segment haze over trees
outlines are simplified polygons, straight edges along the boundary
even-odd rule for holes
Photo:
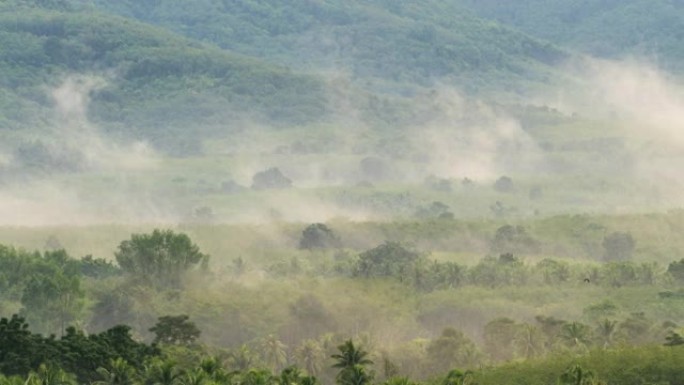
[[[7,0],[0,2],[0,385],[444,385],[489,384],[680,385],[684,376],[684,222],[682,136],[684,97],[681,33],[684,7],[666,0],[473,1],[313,0],[153,1]]]

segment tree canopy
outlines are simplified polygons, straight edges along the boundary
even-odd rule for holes
[[[163,230],[155,229],[151,234],[132,234],[131,239],[121,242],[115,255],[118,264],[127,274],[145,280],[150,280],[159,285],[166,287],[179,287],[184,273],[197,265],[208,263],[209,256],[202,253],[197,245],[193,243],[187,235],[182,233],[176,233],[171,230]]]

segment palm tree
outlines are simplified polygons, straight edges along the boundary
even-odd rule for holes
[[[184,373],[179,377],[178,382],[181,385],[204,385],[209,379],[207,373],[200,368],[196,368],[195,370],[188,371]]]
[[[355,347],[351,339],[338,346],[340,353],[331,355],[337,362],[331,367],[341,369],[336,378],[339,385],[364,385],[370,383],[373,378],[373,374],[366,371],[365,366],[373,364],[371,360],[367,358],[368,353],[359,348]]]
[[[27,385],[76,385],[76,380],[74,376],[65,372],[65,371],[58,367],[50,365],[41,364],[37,372],[31,372],[28,377],[25,383]]]
[[[277,380],[279,385],[300,385],[304,377],[299,369],[295,366],[291,366],[286,368],[281,372],[280,376]]]
[[[278,372],[281,367],[284,366],[287,361],[287,355],[285,349],[288,347],[272,335],[268,335],[261,343],[262,355],[265,362],[269,365],[273,373]]]
[[[373,379],[372,373],[367,372],[365,368],[361,365],[354,365],[353,367],[344,369],[338,374],[337,379],[337,383],[340,385],[366,385],[371,383]]]
[[[176,366],[175,362],[171,361],[164,361],[157,359],[145,367],[144,382],[147,385],[177,385],[181,377],[182,373]]]
[[[271,373],[266,370],[258,370],[252,369],[243,374],[238,382],[242,385],[271,385],[275,382],[273,377]]]
[[[251,367],[254,360],[254,354],[250,350],[248,346],[243,344],[237,349],[231,352],[227,360],[228,367],[233,370],[242,371],[247,371]]]
[[[135,369],[128,362],[121,358],[118,358],[110,361],[110,365],[111,369],[107,369],[102,367],[98,368],[96,371],[102,380],[94,382],[94,385],[133,385],[135,382],[135,378],[136,374]]]
[[[360,349],[355,347],[351,339],[338,346],[340,353],[331,355],[331,357],[338,361],[331,367],[342,369],[342,370],[352,368],[355,366],[363,366],[373,364],[373,362],[365,357],[367,357],[368,353]]]
[[[209,378],[214,381],[218,383],[224,383],[228,382],[230,376],[223,367],[220,362],[216,357],[203,358],[199,365],[199,369]]]
[[[314,376],[318,375],[321,367],[321,362],[324,358],[322,349],[319,343],[314,340],[306,340],[295,350],[295,356],[300,365],[306,370],[309,375]]]
[[[541,331],[533,325],[525,323],[519,326],[514,339],[515,344],[519,353],[526,358],[530,358],[539,355],[544,348],[544,337]]]
[[[602,347],[605,349],[612,345],[614,337],[617,327],[617,321],[612,321],[608,319],[605,319],[599,323],[596,329],[596,333],[600,341]]]
[[[588,326],[584,324],[576,322],[568,323],[563,326],[561,332],[561,337],[566,343],[570,348],[577,349],[586,349],[586,348],[590,341],[590,330]]]

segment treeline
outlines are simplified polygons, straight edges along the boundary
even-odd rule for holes
[[[154,384],[175,385],[212,385],[216,384],[245,385],[315,385],[322,381],[314,373],[324,369],[305,362],[304,369],[288,363],[279,355],[280,345],[265,339],[264,348],[266,360],[259,362],[252,360],[245,348],[232,352],[211,350],[194,342],[200,332],[186,316],[162,317],[152,329],[156,335],[155,341],[150,345],[133,340],[129,326],[120,325],[99,334],[87,335],[71,326],[60,339],[33,333],[23,319],[16,316],[0,319],[0,384],[55,385],[87,384],[110,385]],[[402,385],[529,384],[590,385],[613,384],[628,385],[657,384],[682,385],[681,367],[684,362],[684,340],[662,347],[654,346],[591,351],[583,355],[556,355],[543,360],[532,360],[499,366],[464,371],[452,366],[442,367],[431,365],[428,379],[419,381],[399,374],[399,367],[384,355],[367,351],[349,339],[336,345],[324,362],[333,376],[322,382],[341,385]],[[445,331],[440,341],[428,348],[436,360],[444,361],[443,353],[451,353],[448,339],[454,337],[454,331]]]
[[[679,345],[683,343],[678,306],[684,295],[679,288],[684,270],[684,260],[671,263],[665,271],[654,266],[623,261],[600,264],[574,264],[549,258],[529,266],[509,252],[485,259],[472,266],[434,260],[399,243],[388,242],[354,255],[344,250],[318,251],[341,246],[338,238],[326,225],[314,224],[305,228],[298,246],[303,249],[288,264],[272,263],[273,253],[269,252],[263,270],[238,256],[228,268],[209,267],[209,258],[187,235],[169,230],[156,230],[121,241],[114,256],[117,263],[90,257],[72,258],[64,251],[28,252],[7,247],[0,248],[1,308],[4,313],[17,312],[18,316],[7,321],[7,328],[32,341],[16,344],[47,354],[25,364],[37,372],[40,362],[54,362],[80,376],[84,375],[53,357],[68,356],[61,341],[89,341],[91,353],[103,357],[109,338],[130,342],[127,338],[172,346],[195,346],[200,340],[209,343],[208,350],[224,351],[224,360],[242,372],[261,365],[275,374],[294,364],[325,382],[332,382],[336,374],[328,368],[328,359],[346,336],[353,336],[377,350],[372,360],[383,364],[375,369],[386,379],[400,375],[422,380],[454,368],[469,369],[499,363],[656,344]],[[536,296],[547,290],[602,295],[627,288],[635,289],[628,292],[659,304],[658,312],[637,311],[641,305],[626,307],[609,298],[589,298],[591,303],[573,314],[561,317],[539,305],[502,318],[484,296],[470,297],[480,302],[475,313],[452,300],[475,291],[499,295],[518,289],[506,307],[538,301]],[[24,319],[36,330],[51,335],[66,333],[59,339],[50,336],[44,341],[27,333]],[[394,327],[397,337],[390,342],[373,340]],[[182,362],[196,356],[197,352],[181,350],[174,357]],[[190,313],[199,326],[188,321],[188,316],[159,316],[172,311]],[[60,247],[58,240],[51,238],[45,246]],[[477,326],[469,325],[471,315],[479,320]],[[121,324],[130,325],[135,329],[116,329]],[[110,358],[90,361],[103,365]],[[399,325],[387,325],[399,317]],[[207,332],[200,338],[200,328]]]
[[[678,283],[684,279],[682,271],[684,263],[675,261],[664,268],[652,263],[630,261],[636,244],[631,234],[623,232],[608,233],[603,240],[603,263],[575,262],[553,258],[544,258],[533,264],[526,263],[515,254],[539,253],[540,244],[520,226],[505,225],[499,228],[490,242],[490,250],[494,255],[485,256],[477,264],[470,266],[450,261],[438,261],[399,242],[389,241],[356,255],[344,249],[337,249],[329,263],[311,261],[308,265],[316,274],[331,275],[343,275],[362,278],[392,278],[415,289],[426,292],[472,285],[492,288],[508,286],[579,285],[597,285],[605,287],[637,286],[671,282]],[[301,249],[316,250],[339,248],[343,243],[332,230],[321,223],[311,225],[303,230],[299,245]],[[267,268],[275,277],[308,273],[296,256],[290,263],[278,262]],[[676,295],[663,292],[663,296]],[[315,257],[325,259],[325,254]]]

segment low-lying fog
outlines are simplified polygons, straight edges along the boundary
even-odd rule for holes
[[[35,226],[65,224],[124,223],[176,223],[185,221],[250,222],[277,220],[311,222],[340,217],[359,220],[411,217],[440,203],[453,215],[486,217],[507,212],[512,215],[542,215],[575,210],[596,212],[661,208],[681,205],[678,194],[683,166],[684,90],[678,80],[653,66],[632,60],[620,62],[585,59],[562,68],[574,82],[514,104],[496,104],[465,97],[454,86],[438,85],[411,98],[394,101],[410,111],[410,119],[393,127],[380,127],[365,120],[350,81],[330,81],[330,104],[337,119],[317,126],[273,129],[255,124],[237,129],[226,122],[226,137],[203,140],[204,154],[182,158],[172,158],[143,141],[123,138],[107,133],[87,118],[91,95],[107,84],[112,75],[103,76],[75,74],[64,78],[58,87],[46,90],[54,104],[53,131],[35,138],[23,138],[5,145],[1,154],[0,225]],[[614,204],[604,205],[614,197],[620,198]]]

